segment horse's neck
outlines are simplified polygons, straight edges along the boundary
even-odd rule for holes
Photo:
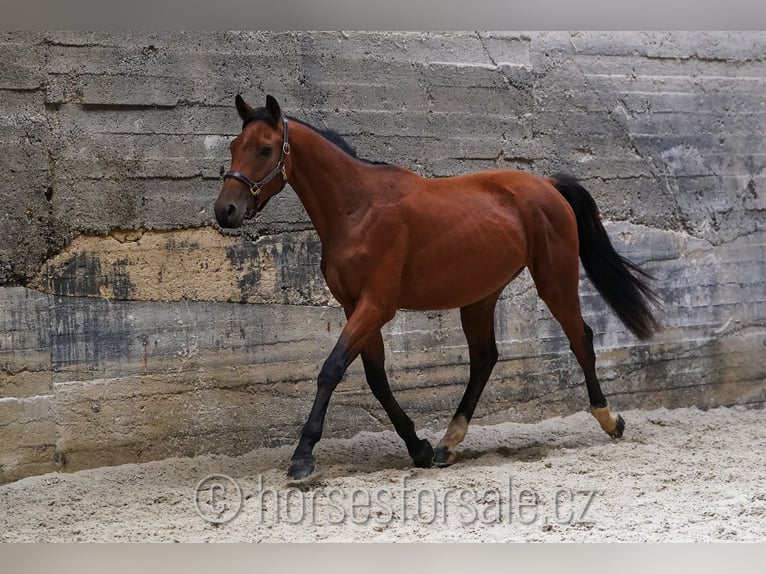
[[[326,241],[333,233],[342,231],[350,216],[368,204],[365,186],[361,184],[364,165],[347,154],[308,127],[293,122],[291,126],[291,165],[290,183],[303,205],[322,241]]]

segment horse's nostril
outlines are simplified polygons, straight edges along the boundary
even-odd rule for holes
[[[227,213],[228,217],[232,217],[236,212],[237,211],[237,207],[235,205],[231,204],[228,206]]]

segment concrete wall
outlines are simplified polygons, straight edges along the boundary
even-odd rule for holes
[[[320,246],[305,213],[289,187],[242,231],[221,233],[213,224],[212,207],[228,157],[227,143],[241,127],[232,100],[240,92],[256,105],[273,93],[289,114],[344,134],[363,157],[402,164],[431,177],[498,167],[519,168],[546,175],[563,168],[579,176],[595,196],[618,249],[653,273],[666,305],[660,316],[665,328],[652,342],[640,343],[611,314],[586,280],[580,287],[587,321],[593,326],[604,390],[616,408],[764,404],[766,397],[766,183],[766,33],[550,33],[0,33],[0,445],[0,482],[56,469],[66,470],[208,452],[240,453],[257,446],[294,443],[313,397],[314,379],[344,322],[319,273]],[[587,407],[581,375],[561,333],[525,273],[503,294],[496,320],[501,358],[474,421],[537,420]],[[441,430],[457,405],[467,377],[467,353],[456,313],[400,313],[386,329],[389,374],[396,394],[419,426]],[[331,404],[326,431],[335,437],[390,427],[354,364]]]

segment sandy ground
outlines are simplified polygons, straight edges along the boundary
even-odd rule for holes
[[[0,541],[586,541],[766,541],[766,411],[722,408],[704,412],[692,409],[623,412],[628,427],[622,440],[609,439],[587,412],[534,424],[505,424],[471,428],[458,463],[447,469],[412,469],[401,442],[393,432],[363,433],[349,440],[325,439],[314,449],[321,474],[310,483],[296,486],[286,483],[285,472],[292,448],[260,449],[239,457],[205,456],[33,477],[0,487]],[[437,443],[439,432],[424,432],[425,436]]]

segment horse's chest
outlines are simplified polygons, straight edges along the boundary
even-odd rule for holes
[[[344,279],[346,273],[344,273],[346,266],[341,264],[336,260],[323,253],[320,268],[330,291],[334,297],[341,305],[348,306],[353,302],[354,298],[349,287]]]
[[[350,306],[357,300],[369,274],[364,257],[360,254],[348,253],[344,254],[330,253],[323,253],[320,268],[327,284],[334,297],[341,305]]]

